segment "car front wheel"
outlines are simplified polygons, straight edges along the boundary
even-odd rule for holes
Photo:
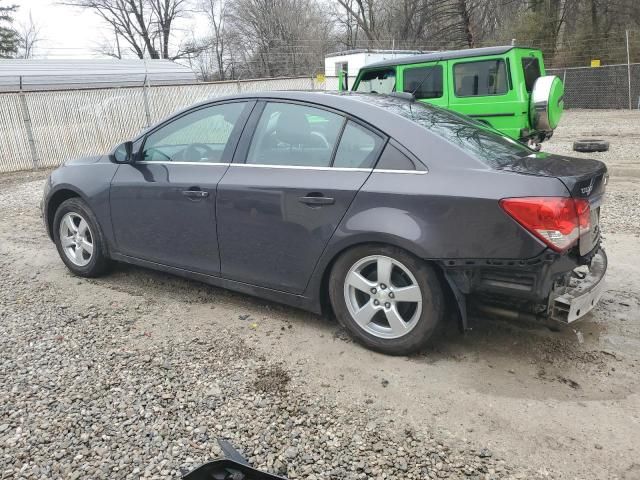
[[[71,198],[61,204],[55,214],[53,228],[54,240],[60,256],[65,264],[74,274],[85,277],[95,277],[101,275],[109,267],[109,260],[106,254],[103,236],[95,217],[85,202],[78,198]]]
[[[427,263],[399,248],[372,244],[360,246],[348,251],[338,258],[332,269],[329,285],[331,302],[338,320],[346,327],[359,342],[374,350],[391,355],[407,355],[421,350],[443,318],[444,304],[443,295],[436,272]]]

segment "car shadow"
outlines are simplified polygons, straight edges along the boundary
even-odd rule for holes
[[[529,321],[513,320],[487,316],[472,318],[470,322],[471,329],[463,334],[459,331],[455,319],[450,317],[422,352],[408,358],[412,361],[433,364],[444,361],[465,362],[493,362],[501,360],[534,365],[565,366],[590,366],[603,369],[608,359],[615,359],[613,354],[599,350],[598,340],[604,327],[591,316],[572,326],[561,326],[553,330],[544,325]],[[159,298],[194,304],[223,304],[237,311],[258,315],[266,311],[280,317],[285,317],[288,323],[313,326],[323,334],[340,341],[352,343],[351,337],[338,323],[331,312],[318,315],[270,301],[161,272],[118,262],[109,275],[93,281],[111,289],[143,298],[152,303]]]

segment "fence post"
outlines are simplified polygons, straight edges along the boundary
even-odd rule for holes
[[[627,56],[628,78],[628,104],[630,111],[632,108],[632,101],[631,68],[630,58],[629,39],[629,32],[630,31],[626,30],[626,48]]]
[[[149,101],[148,95],[148,91],[147,89],[149,88],[147,75],[145,72],[145,76],[143,86],[143,99],[145,111],[146,119],[146,127],[150,127],[151,125],[151,119]]]
[[[310,76],[311,89],[312,91],[315,90],[314,76]]]
[[[239,79],[236,79],[236,81],[237,89],[238,93],[242,93],[241,83]]]
[[[39,169],[39,160],[37,153],[33,128],[27,103],[25,94],[22,88],[23,87],[22,76],[20,76],[20,86],[19,95],[23,119],[25,126],[26,131],[34,170]]]

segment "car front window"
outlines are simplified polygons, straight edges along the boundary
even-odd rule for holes
[[[157,129],[146,138],[141,160],[149,162],[221,162],[223,153],[233,129],[245,106],[245,102],[236,102],[202,108],[186,114]]]
[[[403,86],[404,92],[413,93],[416,99],[424,99],[441,98],[443,95],[443,69],[441,65],[426,66],[407,69],[404,71]]]

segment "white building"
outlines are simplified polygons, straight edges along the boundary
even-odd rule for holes
[[[325,61],[325,76],[329,77],[338,76],[340,70],[347,70],[349,78],[353,79],[361,68],[369,64],[385,60],[389,60],[427,52],[420,51],[400,50],[380,50],[358,49],[332,53],[326,56]]]

